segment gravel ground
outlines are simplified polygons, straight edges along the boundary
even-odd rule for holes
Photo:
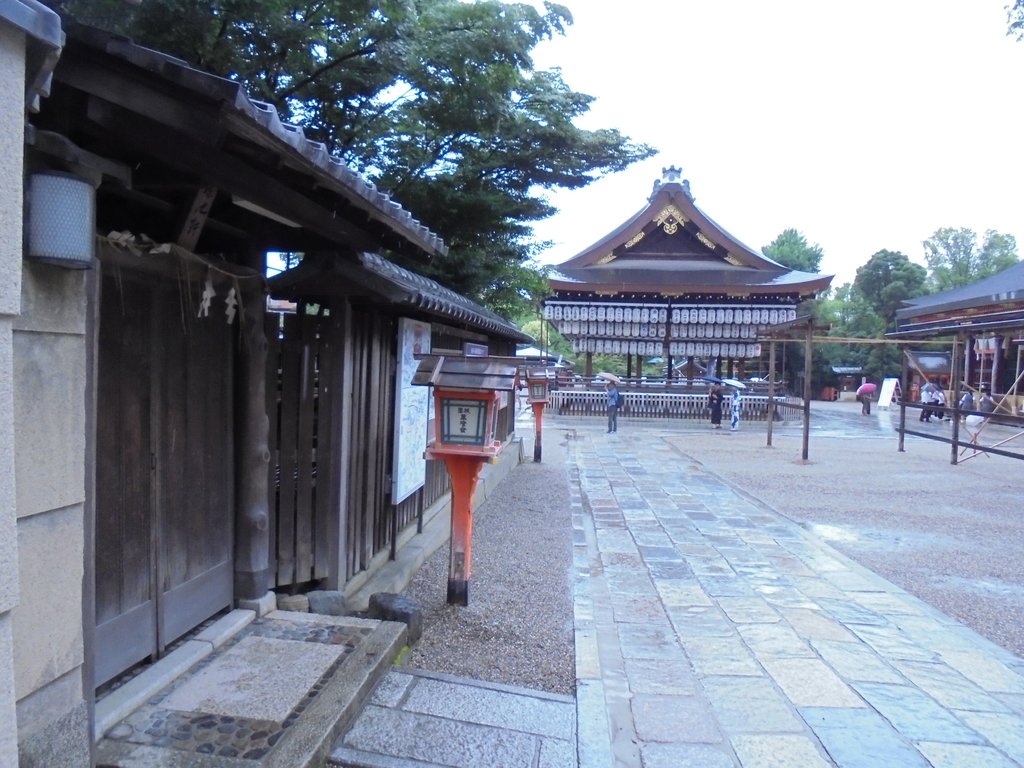
[[[568,695],[575,694],[575,666],[571,577],[572,559],[572,528],[563,433],[548,433],[542,463],[533,463],[531,440],[528,460],[514,469],[491,497],[474,511],[469,606],[463,607],[446,605],[449,547],[445,543],[419,570],[404,593],[419,602],[424,614],[424,634],[403,662],[409,667]]]

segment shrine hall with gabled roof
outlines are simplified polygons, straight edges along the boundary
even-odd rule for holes
[[[554,293],[544,303],[544,315],[579,353],[586,353],[588,376],[592,371],[592,354],[627,355],[627,375],[631,375],[633,356],[663,356],[670,363],[688,358],[690,371],[695,360],[707,360],[709,370],[744,376],[745,360],[761,357],[757,334],[773,324],[795,320],[798,304],[828,289],[833,276],[791,270],[738,241],[699,209],[678,167],[665,168],[645,207],[591,247],[553,268],[548,281]]]

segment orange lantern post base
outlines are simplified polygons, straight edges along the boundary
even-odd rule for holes
[[[546,403],[544,402],[533,402],[532,404],[535,420],[534,462],[541,462],[542,452],[542,416]]]
[[[483,455],[465,455],[441,452],[437,457],[445,461],[451,479],[452,491],[451,510],[452,514],[449,571],[447,594],[447,604],[467,606],[469,602],[469,586],[471,573],[472,501],[482,465],[490,459]]]

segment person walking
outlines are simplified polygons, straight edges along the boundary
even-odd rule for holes
[[[871,402],[870,397],[870,393],[857,394],[857,400],[861,403],[862,407],[862,415],[870,415]]]
[[[933,403],[936,407],[932,412],[940,422],[946,419],[945,410],[946,402],[945,393],[941,386],[937,386],[934,392]]]
[[[989,415],[995,411],[995,403],[990,393],[990,390],[988,384],[982,384],[980,390],[980,396],[978,404],[978,410]]]
[[[708,404],[710,411],[711,419],[711,423],[714,429],[720,429],[722,416],[723,395],[721,387],[718,383],[713,383],[709,391],[708,398]]]
[[[732,394],[730,400],[730,430],[734,432],[738,430],[740,418],[741,404],[741,396],[739,388],[733,388]]]
[[[607,398],[608,433],[617,432],[617,418],[620,402],[620,394],[614,381],[609,381],[606,388]]]

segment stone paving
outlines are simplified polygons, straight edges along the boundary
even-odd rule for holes
[[[330,756],[331,765],[378,768],[397,768],[401,766],[457,766],[461,768],[490,768],[520,766],[524,768],[563,768],[576,764],[575,707],[571,697],[418,671],[410,673],[394,669],[378,684],[369,703],[349,731],[337,742]]]
[[[624,766],[651,768],[782,767],[1015,766],[1024,763],[1024,661],[834,551],[800,527],[734,489],[677,451],[657,427],[631,423],[614,435],[605,434],[601,424],[567,419],[556,426],[569,430],[575,555],[575,614],[577,669],[578,763],[581,768]]]

